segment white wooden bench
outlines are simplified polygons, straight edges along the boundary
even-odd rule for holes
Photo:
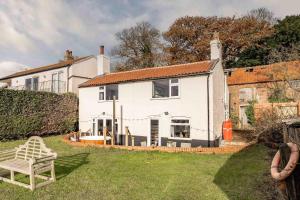
[[[46,185],[55,181],[55,176],[54,161],[57,157],[56,153],[52,152],[52,150],[46,147],[42,139],[37,136],[33,136],[23,145],[21,145],[17,148],[0,152],[0,170],[5,170],[10,172],[10,179],[0,175],[0,180],[21,186],[33,190],[42,186]],[[16,181],[15,178],[15,172],[21,173],[30,176],[30,185]],[[35,178],[40,178],[46,181],[36,184],[35,182]],[[46,176],[41,174],[50,171],[51,173],[51,177]]]

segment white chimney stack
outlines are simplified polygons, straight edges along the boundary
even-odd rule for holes
[[[218,59],[222,60],[222,47],[221,43],[219,39],[219,35],[218,32],[215,32],[213,36],[213,40],[210,42],[211,52],[211,60]]]
[[[97,55],[97,75],[103,75],[109,73],[110,73],[110,59],[109,57],[104,55],[104,46],[100,46],[99,51],[99,55]]]

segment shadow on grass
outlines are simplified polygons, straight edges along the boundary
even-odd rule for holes
[[[267,176],[268,168],[268,163],[267,158],[268,154],[266,149],[262,146],[258,145],[253,145],[237,153],[233,154],[219,170],[214,178],[214,183],[227,195],[228,199],[264,199],[268,196],[272,195],[269,190],[273,187],[268,183],[268,174]]]
[[[61,179],[69,174],[81,166],[88,163],[87,158],[89,154],[90,153],[79,153],[81,154],[76,154],[69,156],[58,157],[55,161],[55,165],[56,175],[57,180]]]

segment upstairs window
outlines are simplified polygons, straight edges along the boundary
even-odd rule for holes
[[[117,101],[118,99],[118,85],[116,84],[111,85],[103,86],[99,87],[99,99],[100,101],[107,100],[113,100],[113,96],[117,97],[116,98]]]
[[[179,96],[179,80],[177,79],[159,79],[161,80],[157,80],[153,81],[153,90],[152,97],[155,98],[162,98],[171,97],[175,97]]]
[[[105,90],[104,86],[100,86],[102,87],[99,87],[99,100],[105,100],[105,97],[104,99],[105,95]]]
[[[118,85],[116,84],[112,85],[107,85],[106,88],[106,100],[113,100],[113,96],[115,96],[116,100],[118,99]]]
[[[171,137],[178,138],[190,138],[190,127],[189,120],[185,119],[175,119],[171,120]]]

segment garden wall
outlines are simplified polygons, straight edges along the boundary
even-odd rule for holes
[[[0,140],[9,140],[25,138],[33,135],[37,135],[41,136],[45,135],[60,134],[76,130],[78,122],[78,99],[75,94],[68,93],[59,95],[54,93],[29,91],[21,91],[4,89],[0,89]]]

